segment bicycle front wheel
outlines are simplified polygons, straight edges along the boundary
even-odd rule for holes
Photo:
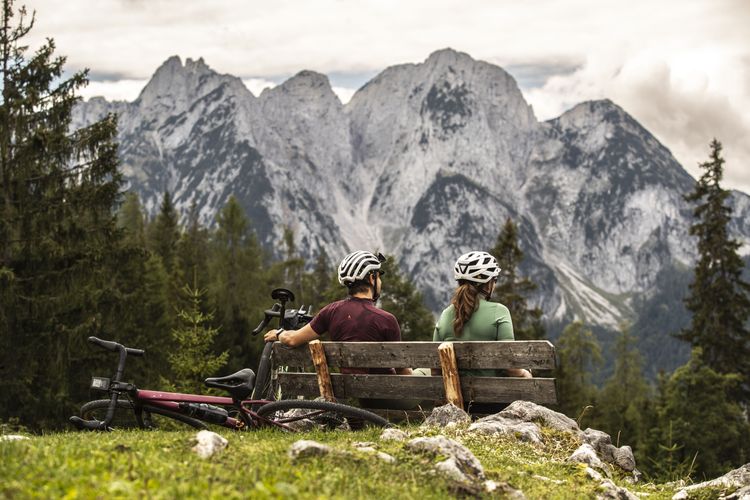
[[[137,418],[135,407],[132,402],[128,400],[118,399],[113,419],[109,427],[116,429],[139,428],[169,430],[185,429],[185,425],[198,429],[206,429],[207,427],[204,422],[175,412],[152,406],[142,406],[141,419]],[[95,400],[84,404],[81,409],[81,415],[84,420],[91,420],[104,421],[110,404],[110,400]]]
[[[269,403],[264,405],[257,410],[258,415],[278,423],[284,423],[297,420],[308,419],[329,426],[337,426],[345,421],[355,425],[368,424],[380,427],[390,426],[387,420],[373,413],[363,409],[342,404],[325,401],[288,399]],[[293,410],[302,410],[297,413]]]

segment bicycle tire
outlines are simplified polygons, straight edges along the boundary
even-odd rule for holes
[[[290,399],[272,402],[264,405],[257,410],[258,415],[265,418],[269,418],[273,413],[281,411],[287,411],[297,409],[304,409],[324,411],[347,417],[361,420],[379,427],[386,427],[391,425],[386,419],[366,410],[338,403],[323,401]]]
[[[164,421],[155,424],[152,422],[150,426],[136,419],[135,408],[132,402],[127,400],[118,399],[113,420],[109,426],[113,428],[133,428],[137,427],[149,429],[159,428],[163,426]],[[143,405],[143,411],[151,415],[158,415],[179,423],[184,424],[197,429],[206,429],[207,425],[202,421],[174,412],[154,406]],[[83,419],[103,421],[110,404],[110,400],[96,400],[85,403],[81,408],[81,415]]]

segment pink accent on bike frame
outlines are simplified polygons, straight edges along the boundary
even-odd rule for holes
[[[233,402],[232,398],[226,397],[213,396],[189,394],[166,392],[162,391],[142,390],[138,390],[136,394],[136,398],[145,402],[164,401],[201,403],[219,405],[227,405],[231,406]]]
[[[147,390],[137,390],[135,396],[138,401],[156,406],[176,412],[181,412],[179,408],[179,403],[183,402],[212,404],[222,406],[234,406],[233,398],[225,397],[189,394]],[[223,425],[229,428],[236,429],[241,421],[230,416]],[[243,411],[248,412],[244,406],[259,403],[268,403],[268,400],[243,400]],[[287,428],[284,424],[275,424],[276,426]]]

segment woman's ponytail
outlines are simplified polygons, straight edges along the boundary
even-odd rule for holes
[[[453,321],[453,330],[455,338],[461,337],[464,326],[470,319],[477,307],[479,302],[478,297],[480,291],[478,287],[462,280],[459,285],[454,294],[451,303],[454,307],[455,317]]]

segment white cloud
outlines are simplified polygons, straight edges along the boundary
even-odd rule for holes
[[[341,87],[337,86],[332,87],[333,92],[337,95],[342,104],[345,104],[349,102],[354,94],[357,90],[357,89]]]
[[[80,94],[84,99],[88,99],[92,97],[101,96],[110,101],[117,100],[134,101],[138,96],[147,83],[147,80],[127,80],[103,81],[91,80],[87,86],[80,90]]]
[[[318,0],[311,2],[288,0],[215,0],[211,2],[189,0],[24,0],[30,9],[37,9],[37,24],[31,35],[39,44],[48,35],[56,40],[59,53],[68,56],[68,70],[88,68],[104,79],[146,80],[171,55],[194,58],[203,57],[212,68],[263,85],[308,68],[323,73],[372,73],[394,64],[423,61],[432,51],[448,46],[504,67],[528,65],[563,70],[540,86],[532,79],[521,80],[535,87],[523,89],[540,117],[553,116],[583,99],[609,97],[630,112],[665,143],[690,171],[704,157],[707,141],[714,135],[724,142],[727,159],[727,184],[750,191],[750,146],[746,146],[750,120],[750,35],[750,3],[746,0],[630,0],[626,2],[591,0],[537,0],[531,3],[514,0],[474,0],[468,3],[457,0]],[[352,84],[331,80],[344,101]],[[126,95],[125,88],[111,83],[111,89]]]
[[[265,79],[259,78],[249,78],[247,79],[243,79],[242,81],[245,86],[253,95],[257,97],[261,94],[263,90],[273,88],[277,85],[273,82]]]

